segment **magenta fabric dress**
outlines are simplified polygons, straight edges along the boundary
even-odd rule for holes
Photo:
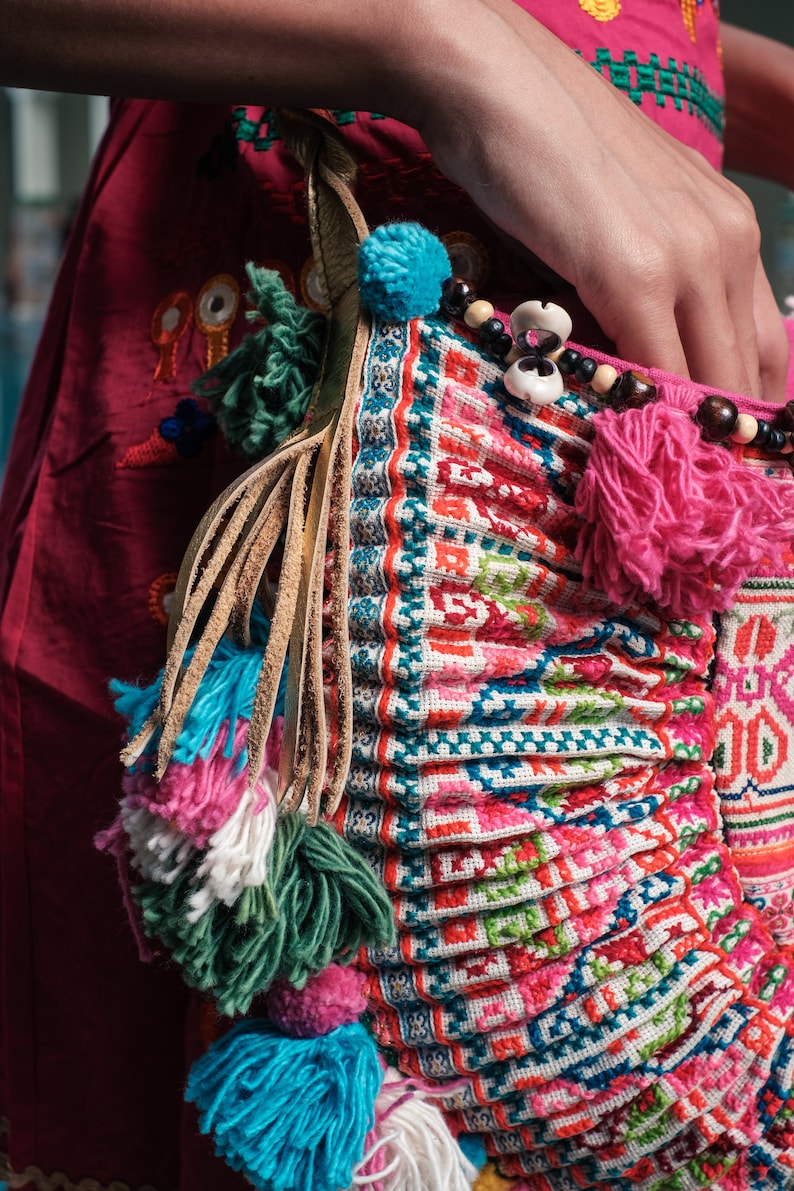
[[[168,595],[192,529],[215,493],[242,468],[191,396],[190,384],[244,333],[245,261],[274,265],[305,302],[316,300],[299,172],[278,142],[267,111],[125,100],[116,104],[68,248],[21,414],[0,510],[2,619],[0,641],[2,805],[0,809],[1,1115],[7,1179],[12,1186],[100,1191],[219,1191],[244,1184],[213,1157],[182,1097],[186,1068],[202,1047],[202,1013],[172,968],[140,963],[126,922],[112,864],[92,847],[92,835],[111,821],[119,788],[121,724],[111,707],[106,685],[112,676],[151,678],[163,662]],[[719,165],[723,106],[714,0],[526,0],[526,7],[660,123]],[[445,237],[455,262],[503,305],[537,294],[536,281],[483,224],[471,202],[437,173],[415,133],[375,114],[335,113],[362,163],[359,199],[370,222],[418,217]]]

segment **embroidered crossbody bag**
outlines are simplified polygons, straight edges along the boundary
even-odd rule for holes
[[[794,961],[746,899],[723,831],[713,769],[715,612],[730,610],[741,582],[788,547],[794,526],[789,467],[789,412],[716,393],[573,346],[563,311],[527,302],[507,322],[454,277],[440,242],[415,224],[369,232],[350,190],[355,170],[345,147],[316,114],[281,113],[283,135],[305,167],[314,251],[330,308],[321,368],[303,421],[220,497],[201,523],[178,577],[164,671],[149,689],[116,684],[117,704],[130,725],[120,820],[102,841],[128,854],[136,919],[224,1015],[240,1017],[194,1066],[187,1091],[222,1156],[263,1191],[333,1191],[366,1186],[386,1191],[605,1188],[785,1188],[794,1176]],[[204,387],[223,423],[224,394],[211,373]]]

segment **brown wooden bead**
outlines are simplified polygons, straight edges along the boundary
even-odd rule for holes
[[[608,396],[610,404],[619,409],[632,408],[640,408],[656,400],[657,393],[655,384],[651,378],[635,369],[620,374],[611,389]]]
[[[727,398],[713,394],[706,397],[700,404],[694,418],[703,430],[706,437],[713,441],[723,441],[728,439],[736,428],[739,412],[735,404]]]
[[[794,401],[788,401],[778,420],[779,428],[785,431],[794,431]]]

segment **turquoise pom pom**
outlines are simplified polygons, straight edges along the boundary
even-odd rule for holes
[[[358,278],[362,304],[375,315],[387,321],[405,321],[434,313],[439,307],[443,283],[452,273],[449,257],[441,241],[418,223],[394,223],[380,226],[364,241],[359,250]]]
[[[344,1025],[324,1036],[308,1039],[287,1037],[261,1018],[243,1021],[219,1040],[192,1066],[185,1098],[198,1104],[202,1132],[213,1132],[217,1153],[234,1169],[242,1172],[261,1191],[336,1191],[350,1186],[354,1169],[363,1157],[367,1134],[374,1123],[374,1106],[383,1075],[375,1045],[359,1024]]]

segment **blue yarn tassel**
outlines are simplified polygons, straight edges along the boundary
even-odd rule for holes
[[[255,644],[243,649],[227,637],[222,638],[214,652],[177,740],[172,760],[190,765],[198,758],[207,759],[222,726],[230,723],[233,729],[228,732],[223,752],[226,757],[233,756],[234,728],[240,718],[249,720],[252,712],[256,684],[264,653],[264,645],[269,629],[269,622],[256,605],[250,628]],[[159,701],[163,670],[152,684],[142,687],[116,680],[111,680],[110,687],[116,710],[128,723],[128,738],[133,739],[155,710]],[[151,767],[157,748],[157,734],[147,746],[140,765]],[[286,673],[281,679],[274,715],[283,715]],[[238,772],[246,763],[248,750],[243,750],[238,760]],[[192,650],[186,654],[186,664],[192,655]]]
[[[384,1078],[376,1048],[361,1024],[344,1025],[319,1038],[299,1039],[286,1036],[263,1019],[251,1019],[241,1022],[219,1040],[192,1066],[185,1098],[199,1107],[201,1132],[214,1134],[216,1152],[234,1169],[242,1172],[260,1191],[339,1191],[350,1186],[354,1169],[363,1157],[366,1137],[374,1122],[374,1104]]]
[[[419,223],[389,223],[376,229],[360,246],[358,266],[359,289],[363,306],[382,319],[404,321],[434,313],[440,305],[443,282],[450,277],[452,271],[448,254],[440,240]]]

